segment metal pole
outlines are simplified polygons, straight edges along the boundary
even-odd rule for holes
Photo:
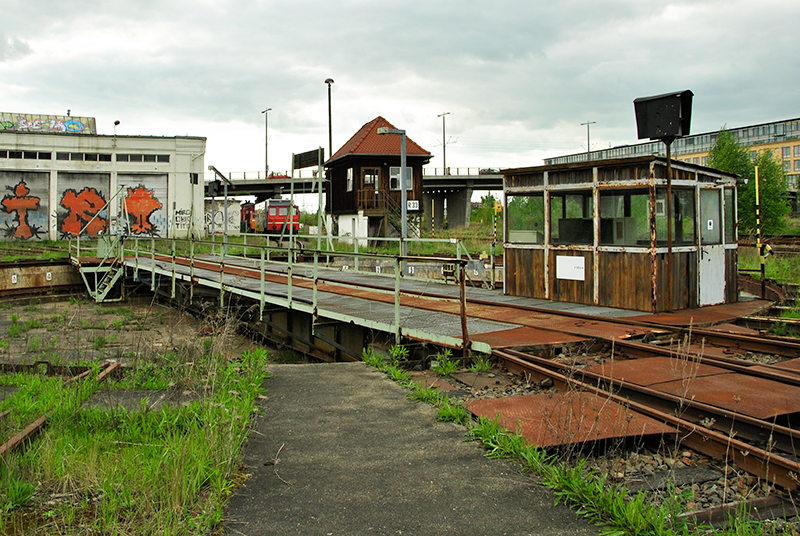
[[[666,263],[665,286],[665,310],[669,311],[672,310],[672,292],[673,288],[672,279],[673,236],[672,227],[674,219],[673,215],[672,198],[672,179],[671,156],[671,144],[674,138],[665,138],[667,162],[667,201],[666,205],[667,217],[667,252]]]
[[[444,175],[449,175],[446,164],[446,145],[445,122],[445,116],[450,114],[449,112],[445,112],[437,116],[442,118],[443,124],[443,159]]]
[[[761,298],[765,300],[766,294],[765,260],[764,251],[764,245],[762,241],[762,233],[760,217],[760,198],[759,179],[758,166],[755,166],[755,189],[756,211],[757,235],[757,247],[760,259],[761,287]]]
[[[405,276],[407,262],[405,258],[407,255],[407,239],[408,235],[407,218],[407,189],[406,182],[407,178],[406,163],[406,133],[404,129],[401,132],[401,159],[400,163],[401,169],[401,242],[402,271]]]
[[[328,87],[328,112],[329,134],[329,155],[333,156],[332,145],[332,125],[331,102],[331,85],[335,81],[331,78],[324,80]]]
[[[595,124],[597,123],[592,121],[588,121],[585,123],[580,124],[583,125],[587,126],[587,161],[591,160],[590,159],[591,146],[590,143],[590,126],[591,124]]]
[[[271,108],[267,108],[261,112],[265,114],[265,178],[269,177],[268,153],[268,112],[272,110]]]

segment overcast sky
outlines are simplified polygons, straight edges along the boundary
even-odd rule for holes
[[[4,0],[0,40],[0,100],[3,111],[96,117],[100,134],[113,134],[113,121],[119,120],[118,134],[202,136],[208,138],[205,162],[225,172],[263,170],[265,157],[265,107],[269,111],[269,166],[273,171],[289,169],[291,155],[324,146],[328,157],[327,78],[331,78],[334,152],[364,124],[380,114],[435,156],[430,165],[442,165],[442,112],[446,117],[448,167],[507,167],[539,165],[542,158],[585,151],[589,120],[593,149],[637,142],[632,99],[685,89],[694,91],[692,133],[799,117],[800,57],[800,3],[796,0],[693,0],[451,1],[316,1],[131,0],[124,2],[85,0]]]

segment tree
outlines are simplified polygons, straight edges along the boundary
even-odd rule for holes
[[[471,222],[483,224],[491,224],[493,218],[495,213],[494,210],[494,205],[497,200],[492,194],[481,197],[481,203],[480,207],[473,210],[471,214]]]
[[[755,169],[758,165],[760,217],[763,234],[779,234],[786,228],[786,217],[790,210],[787,193],[788,187],[781,160],[773,155],[771,150],[759,151],[754,161],[751,161],[748,149],[741,146],[732,133],[723,128],[720,132],[708,155],[709,167],[737,174],[740,178],[738,186],[738,223],[740,233],[755,234],[757,226],[756,219]]]

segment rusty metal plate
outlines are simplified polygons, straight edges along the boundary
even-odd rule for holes
[[[730,323],[723,323],[706,328],[707,330],[712,331],[718,331],[724,333],[733,333],[746,335],[755,336],[761,335],[761,332],[758,330]]]
[[[437,377],[433,371],[428,370],[428,371],[410,373],[411,379],[425,388],[434,388],[444,392],[448,392],[457,390],[457,388],[441,378]]]
[[[749,301],[710,306],[694,309],[689,309],[668,313],[650,314],[626,318],[629,320],[656,323],[674,326],[709,326],[715,324],[731,322],[739,317],[753,315],[771,305],[771,302],[764,300],[753,300]]]
[[[514,385],[510,378],[506,373],[494,372],[457,372],[449,375],[464,384],[478,390],[493,388],[501,388]]]
[[[468,408],[475,416],[493,419],[499,414],[499,421],[502,426],[523,436],[529,444],[546,447],[606,439],[670,433],[674,433],[674,429],[658,421],[631,411],[603,397],[583,392],[529,395],[477,400],[469,404]]]
[[[471,340],[488,343],[492,348],[546,348],[554,346],[570,345],[584,343],[590,341],[588,339],[553,331],[547,331],[531,327],[521,327],[513,329],[472,335]]]
[[[800,387],[774,382],[766,379],[733,373],[707,376],[700,376],[688,381],[676,381],[654,385],[650,387],[655,390],[725,409],[738,414],[742,414],[761,419],[766,419],[781,415],[791,414],[800,411]]]
[[[800,359],[792,359],[771,365],[771,367],[793,371],[800,372]]]
[[[648,357],[645,358],[609,361],[588,367],[584,370],[612,379],[631,383],[642,386],[649,387],[666,382],[672,382],[685,383],[702,376],[729,374],[734,374],[725,369],[688,360],[665,357]]]

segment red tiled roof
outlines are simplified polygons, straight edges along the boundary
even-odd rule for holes
[[[385,127],[392,129],[397,129],[384,118],[379,116],[366,124],[355,134],[330,158],[326,164],[348,155],[401,155],[401,135],[382,135],[377,133],[378,128]],[[423,149],[406,135],[406,156],[431,156],[431,153]]]

